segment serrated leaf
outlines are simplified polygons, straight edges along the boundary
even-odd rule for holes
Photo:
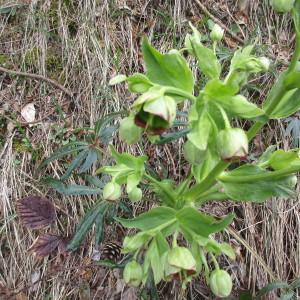
[[[97,150],[93,149],[89,149],[85,160],[83,164],[80,167],[78,171],[79,174],[83,173],[89,170],[93,164],[94,163],[97,161],[98,155]]]
[[[95,135],[98,136],[100,135],[103,129],[105,129],[105,127],[117,117],[126,113],[123,111],[119,111],[117,112],[110,113],[101,118],[96,121],[94,129]]]
[[[65,184],[59,180],[52,178],[45,178],[45,183],[49,185],[53,188],[60,193],[67,195],[90,195],[102,193],[102,188],[93,188],[89,186],[79,185],[76,184],[68,185]]]
[[[68,168],[61,178],[59,179],[62,181],[64,181],[70,177],[73,171],[77,168],[82,164],[83,160],[85,160],[89,152],[89,150],[90,149],[86,148],[80,152],[79,153],[76,157],[70,164]]]
[[[99,214],[95,221],[95,244],[98,245],[102,242],[103,238],[104,228],[104,214]]]
[[[162,135],[159,140],[155,142],[155,144],[160,145],[166,144],[179,139],[187,135],[190,131],[190,129],[181,129],[183,130],[178,130],[178,131]]]
[[[67,249],[74,251],[78,248],[86,236],[88,232],[94,223],[96,219],[100,214],[104,214],[108,206],[107,202],[101,201],[103,202],[98,203],[87,212],[84,217],[79,224],[76,230],[76,232],[73,238],[69,244]]]
[[[288,288],[289,288],[289,285],[285,282],[274,282],[269,284],[260,290],[256,296],[256,299],[263,299],[262,297],[269,293],[270,292],[277,289]]]
[[[62,157],[87,148],[89,144],[86,142],[79,142],[75,141],[77,142],[72,142],[60,148],[52,154],[45,160],[42,163],[40,167],[47,165],[49,163]]]
[[[23,198],[17,201],[17,212],[22,222],[27,228],[34,229],[39,229],[48,226],[56,220],[56,216],[55,209],[53,203],[49,200],[43,197],[37,196],[28,196],[30,197]]]

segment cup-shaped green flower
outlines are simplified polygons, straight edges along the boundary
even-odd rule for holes
[[[271,5],[276,12],[282,13],[286,13],[291,11],[294,5],[295,1],[296,0],[271,0]]]
[[[134,287],[138,287],[141,283],[143,278],[143,271],[141,265],[136,261],[134,260],[128,263],[127,263],[124,269],[123,276],[125,282],[130,285]]]
[[[136,187],[133,190],[128,193],[128,197],[131,202],[136,202],[141,200],[142,198],[142,190],[140,188]]]
[[[103,189],[103,198],[106,200],[114,201],[120,198],[121,196],[121,186],[118,184],[114,182],[110,182],[106,184]]]
[[[142,133],[143,133],[143,129],[137,126],[134,121],[134,116],[129,116],[125,118],[120,122],[119,134],[120,138],[129,145],[137,143],[141,137]]]
[[[269,59],[265,57],[261,57],[257,58],[253,56],[254,57],[249,58],[247,62],[246,62],[244,66],[244,70],[247,72],[253,73],[264,72],[268,71],[270,65],[270,61]]]
[[[212,29],[211,33],[210,34],[210,38],[213,40],[211,41],[217,42],[222,40],[224,33],[224,29],[223,29],[217,24],[215,24]]]
[[[230,295],[232,288],[232,281],[231,277],[226,271],[222,270],[215,270],[210,274],[209,283],[212,292],[218,297],[223,298],[223,297],[227,297]]]
[[[232,161],[240,159],[245,159],[248,153],[248,139],[246,133],[242,129],[238,128],[227,128],[221,131],[220,131],[217,137],[217,149],[221,158],[226,161]]]
[[[176,101],[172,97],[164,95],[164,91],[162,89],[158,89],[154,87],[147,92],[140,96],[133,105],[133,108],[137,110],[137,113],[135,117],[135,124],[140,127],[145,128],[149,133],[156,134],[160,134],[168,129],[172,124],[175,119],[176,115]]]
[[[187,248],[178,246],[176,246],[169,250],[167,260],[168,258],[168,263],[173,267],[189,271],[195,271],[196,269],[196,262],[191,252]]]

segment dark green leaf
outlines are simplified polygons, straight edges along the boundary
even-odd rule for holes
[[[88,148],[84,148],[86,149],[82,150],[70,164],[68,168],[64,174],[60,179],[61,181],[65,181],[68,177],[69,178],[73,171],[82,164],[83,160],[88,156],[89,150]]]
[[[68,247],[69,250],[75,251],[80,245],[95,221],[97,217],[101,214],[104,214],[108,204],[108,203],[103,201],[99,203],[98,203],[87,212],[84,217],[79,224],[76,230],[76,232],[73,238],[69,244]]]
[[[96,217],[95,222],[95,245],[99,245],[102,241],[103,240],[104,224],[104,214],[100,214]]]
[[[90,195],[102,193],[102,189],[98,188],[92,188],[88,186],[74,184],[72,185],[66,185],[62,182],[59,180],[50,177],[45,179],[45,183],[49,185],[53,188],[60,193],[67,195]]]
[[[193,92],[194,80],[190,69],[185,59],[178,52],[174,50],[166,54],[162,54],[152,47],[147,39],[148,38],[144,38],[142,44],[142,49],[148,77],[154,83],[166,86],[170,86],[178,88],[191,93]]]
[[[118,130],[119,126],[117,125],[112,125],[114,126],[109,126],[103,129],[100,134],[100,139],[103,144],[108,144],[110,142],[112,138],[114,133]]]
[[[277,289],[288,288],[289,288],[289,285],[287,283],[283,282],[274,282],[269,284],[260,290],[256,296],[256,299],[261,300],[259,299],[263,299],[262,296],[264,296],[270,292]]]
[[[80,151],[85,149],[90,145],[86,142],[72,142],[60,148],[51,155],[45,160],[43,162],[40,167],[41,169],[41,167],[46,165],[52,161],[56,160],[62,157],[73,153],[77,151]]]
[[[111,122],[117,117],[126,113],[125,111],[117,111],[119,112],[115,112],[107,114],[106,116],[99,119],[95,124],[94,133],[95,131],[96,136],[100,136],[103,129]]]
[[[160,145],[172,142],[173,141],[181,138],[187,135],[190,131],[190,129],[181,129],[183,130],[178,130],[178,131],[166,134],[160,137],[160,139],[156,142],[154,143]]]
[[[98,176],[86,175],[85,174],[84,178],[88,183],[97,187],[98,188],[103,188],[108,181],[110,180],[106,179],[108,180],[100,180]]]
[[[78,171],[79,175],[81,173],[83,173],[89,170],[93,164],[97,160],[98,156],[97,150],[93,149],[89,149],[85,161],[81,166]]]
[[[163,207],[160,207],[154,208],[147,212],[142,214],[137,217],[133,219],[114,218],[118,221],[125,227],[128,228],[134,228],[139,229],[145,231],[155,229],[160,226],[164,227],[164,226],[176,221],[175,217],[176,211],[173,209],[166,207],[161,206]]]

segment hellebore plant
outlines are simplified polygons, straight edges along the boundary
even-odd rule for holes
[[[103,174],[107,185],[96,176],[87,175],[86,179],[97,187],[93,188],[79,185],[66,186],[63,182],[77,168],[79,174],[86,172],[103,152],[101,145],[109,140],[116,127],[106,125],[115,117],[123,112],[114,113],[105,120],[99,120],[85,142],[74,142],[55,153],[42,164],[75,152],[79,153],[60,180],[50,179],[50,184],[59,191],[66,194],[93,194],[102,192],[104,200],[99,201],[86,215],[79,225],[76,233],[68,247],[71,251],[77,249],[94,222],[96,226],[96,245],[101,242],[103,234],[103,223],[111,208],[121,207],[124,191],[131,202],[143,200],[142,184],[155,192],[159,205],[132,219],[116,218],[124,227],[138,230],[136,234],[124,237],[123,252],[132,254],[132,259],[124,268],[124,280],[135,287],[145,285],[148,280],[157,284],[161,281],[181,280],[183,287],[195,277],[203,273],[213,293],[219,297],[226,297],[231,293],[232,283],[230,275],[219,267],[217,257],[223,254],[234,260],[235,254],[229,243],[219,243],[214,238],[214,234],[222,231],[233,221],[233,214],[218,219],[201,211],[201,205],[209,201],[225,200],[255,202],[261,202],[273,197],[289,197],[293,195],[297,180],[295,175],[300,169],[300,160],[298,149],[288,151],[276,150],[276,146],[271,146],[256,160],[250,162],[248,158],[249,143],[269,120],[285,118],[300,110],[300,0],[271,0],[271,4],[277,12],[291,12],[296,30],[295,50],[287,70],[283,72],[273,86],[261,107],[249,101],[242,93],[249,77],[268,70],[271,62],[265,57],[257,57],[253,54],[254,46],[250,45],[236,51],[232,58],[227,75],[216,55],[217,44],[222,40],[224,32],[218,25],[213,26],[210,36],[212,43],[211,48],[204,45],[199,31],[190,23],[192,33],[186,36],[184,49],[172,50],[165,54],[158,52],[145,37],[141,45],[146,69],[146,74],[137,73],[131,76],[119,75],[110,80],[111,85],[127,82],[129,91],[138,95],[128,114],[120,123],[119,138],[128,144],[137,143],[145,134],[151,142],[158,143],[180,137],[186,138],[183,148],[184,157],[190,164],[190,172],[179,184],[171,179],[161,179],[146,166],[147,156],[135,157],[127,153],[119,153],[110,145],[110,152],[115,164],[101,167],[96,174]],[[208,81],[201,86],[193,74],[186,59],[182,56],[183,51],[195,59],[199,70]],[[171,128],[178,127],[182,124],[176,117],[184,115],[179,110],[183,101],[189,101],[188,128],[167,133]],[[248,120],[252,125],[247,132],[233,124],[236,119]]]
[[[248,159],[249,144],[258,132],[269,120],[284,118],[300,110],[300,0],[294,1],[272,0],[271,4],[277,12],[292,12],[296,33],[296,47],[288,68],[280,76],[261,107],[247,100],[240,92],[250,75],[268,71],[271,62],[265,57],[256,57],[253,53],[254,46],[250,45],[236,51],[232,58],[228,74],[225,74],[216,54],[217,43],[221,40],[224,32],[218,25],[214,26],[210,35],[212,42],[212,49],[202,44],[200,32],[190,24],[193,33],[186,35],[184,50],[172,50],[165,54],[159,53],[145,37],[142,42],[142,49],[146,70],[145,74],[135,74],[131,76],[119,75],[110,80],[111,85],[127,82],[130,91],[139,95],[131,107],[129,115],[121,121],[119,131],[120,138],[128,144],[138,143],[144,133],[152,141],[159,141],[159,136],[168,131],[173,125],[181,103],[187,100],[191,103],[188,115],[188,131],[184,148],[185,159],[191,164],[190,173],[182,182],[176,183],[170,179],[159,179],[150,174],[145,168],[146,156],[135,157],[125,153],[119,153],[111,146],[111,153],[116,165],[103,167],[97,172],[111,176],[111,181],[104,188],[103,197],[109,201],[118,201],[121,193],[121,185],[125,185],[128,198],[134,202],[143,199],[140,183],[146,184],[157,196],[160,205],[132,219],[116,218],[124,227],[139,230],[136,234],[125,238],[123,245],[123,253],[133,253],[133,260],[126,265],[124,272],[124,278],[126,282],[135,286],[144,285],[152,271],[155,285],[164,280],[180,279],[184,286],[196,276],[203,272],[212,291],[216,296],[225,297],[231,294],[232,284],[230,275],[219,267],[216,257],[225,254],[231,259],[236,258],[233,250],[228,243],[218,243],[212,235],[223,230],[233,221],[233,214],[220,219],[203,213],[199,209],[204,202],[229,199],[233,201],[263,202],[273,196],[286,197],[293,195],[296,182],[295,173],[300,170],[300,160],[298,149],[289,151],[277,150],[272,146],[257,160],[250,163]],[[200,72],[206,76],[208,82],[203,86],[199,87],[186,60],[182,55],[185,50],[196,60]],[[235,119],[246,119],[253,123],[247,133],[241,128],[235,128],[232,124]],[[200,89],[199,93],[195,96],[194,91]]]

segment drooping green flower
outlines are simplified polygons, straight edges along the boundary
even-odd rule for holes
[[[141,284],[143,277],[143,271],[141,265],[136,261],[134,260],[128,263],[127,263],[124,269],[123,275],[124,281],[128,284],[132,286],[137,287]]]
[[[114,182],[110,182],[106,184],[103,189],[103,198],[106,200],[114,201],[120,198],[121,196],[121,186],[118,184]]]
[[[224,29],[223,29],[217,24],[215,24],[212,29],[212,30],[210,34],[210,36],[212,40],[213,41],[217,42],[222,40],[224,33]]]
[[[196,262],[192,254],[189,249],[188,249],[184,247],[176,246],[169,250],[168,257],[168,263],[172,266],[181,269],[192,271],[196,270]]]
[[[135,124],[134,120],[134,116],[130,116],[125,118],[120,122],[119,134],[121,139],[129,145],[137,143],[141,137],[142,133],[143,133],[143,129],[142,129]]]
[[[248,151],[248,139],[246,133],[242,129],[238,128],[228,128],[219,132],[217,139],[217,149],[220,156],[223,160],[230,161],[238,159],[243,159],[247,157]]]
[[[211,274],[209,280],[209,284],[212,292],[218,297],[222,298],[227,297],[230,295],[232,288],[232,280],[230,276],[226,271],[222,270],[214,270]]]
[[[140,127],[145,128],[149,133],[154,134],[160,134],[168,129],[172,124],[175,119],[176,115],[176,101],[172,97],[164,95],[164,90],[159,88],[153,87],[147,92],[140,96],[133,105],[133,107],[137,112],[135,119],[135,124]]]

